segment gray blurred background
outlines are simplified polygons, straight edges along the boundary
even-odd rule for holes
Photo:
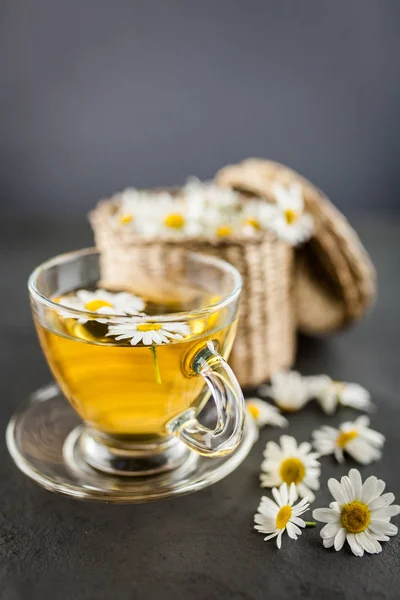
[[[312,179],[346,212],[358,207],[397,208],[400,179],[400,0],[341,0],[334,2],[315,0],[212,0],[82,0],[1,0],[0,5],[0,196],[3,210],[18,214],[84,216],[99,198],[130,185],[141,187],[183,182],[188,173],[210,178],[220,166],[247,156],[264,156],[286,163]]]

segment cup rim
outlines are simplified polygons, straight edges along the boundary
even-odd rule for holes
[[[99,248],[94,247],[90,247],[59,254],[41,263],[33,270],[28,279],[28,289],[31,297],[41,304],[51,309],[69,313],[73,316],[87,318],[94,318],[111,319],[115,322],[122,322],[133,317],[138,319],[142,322],[172,322],[180,320],[187,321],[193,319],[200,318],[218,311],[235,301],[239,297],[244,283],[238,269],[225,260],[213,256],[191,251],[185,251],[186,254],[194,257],[204,263],[213,265],[229,273],[233,276],[234,282],[233,290],[226,296],[217,302],[206,306],[199,310],[170,313],[166,315],[153,315],[149,316],[133,315],[125,315],[109,313],[102,313],[72,308],[50,299],[39,291],[36,284],[38,276],[45,270],[53,266],[65,263],[75,258],[93,254],[100,254]]]

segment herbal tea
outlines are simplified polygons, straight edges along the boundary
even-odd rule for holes
[[[49,311],[44,324],[35,318],[40,341],[49,364],[63,392],[83,420],[97,429],[108,434],[136,436],[144,439],[166,434],[165,425],[172,418],[193,406],[198,409],[204,397],[204,379],[194,373],[190,366],[195,355],[210,340],[214,341],[219,352],[225,358],[229,355],[235,334],[236,323],[230,310],[223,309],[205,316],[188,320],[184,323],[144,321],[142,310],[154,320],[156,315],[193,310],[207,306],[218,300],[197,290],[180,301],[175,298],[173,302],[139,298],[127,292],[93,291],[80,290],[55,299],[60,305],[60,311]],[[78,317],[63,316],[62,306],[96,312],[96,316],[90,314],[90,320]],[[128,316],[121,324],[103,316],[108,313]]]

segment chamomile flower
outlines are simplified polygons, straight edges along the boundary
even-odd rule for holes
[[[359,470],[351,469],[348,475],[341,478],[340,482],[332,477],[328,482],[328,487],[334,499],[328,508],[320,508],[313,511],[313,518],[326,524],[320,532],[325,548],[334,547],[336,551],[341,550],[346,540],[354,554],[359,557],[363,556],[365,552],[373,554],[382,552],[382,547],[379,542],[388,541],[389,537],[397,534],[398,528],[390,522],[391,518],[400,513],[400,506],[393,504],[395,498],[392,493],[382,494],[385,488],[385,482],[373,476],[369,477],[363,484]]]
[[[246,405],[247,409],[250,413],[258,426],[258,427],[262,427],[266,425],[270,425],[280,427],[286,427],[288,423],[287,419],[283,416],[277,408],[258,398],[250,398],[246,400]]]
[[[153,345],[166,344],[173,340],[181,340],[191,332],[190,326],[182,322],[174,323],[158,323],[154,322],[138,321],[138,319],[132,318],[118,323],[109,325],[107,336],[115,336],[116,341],[125,340],[130,340],[130,345],[136,345],[140,343],[147,346]]]
[[[273,205],[261,200],[249,200],[244,205],[241,215],[241,227],[244,234],[249,236],[253,236],[268,228],[270,222],[276,215],[276,207]]]
[[[320,463],[317,459],[319,454],[311,452],[311,444],[304,442],[298,445],[294,437],[284,435],[280,437],[280,445],[271,441],[267,443],[264,453],[264,460],[261,466],[262,471],[260,478],[262,487],[274,487],[286,483],[289,485],[293,483],[296,487],[298,494],[302,497],[307,497],[311,503],[315,498],[313,490],[319,490]]]
[[[313,229],[313,221],[312,216],[304,212],[304,204],[301,186],[297,184],[292,184],[288,189],[276,183],[273,190],[276,199],[277,211],[269,226],[275,233],[280,238],[294,246],[299,244],[307,240],[311,237]]]
[[[370,393],[360,385],[356,383],[351,383],[335,381],[326,375],[308,377],[304,378],[309,388],[310,396],[315,397],[326,414],[333,414],[338,405],[348,406],[363,411],[371,411],[374,405],[371,401]]]
[[[282,411],[293,412],[300,410],[309,401],[309,390],[302,376],[297,371],[278,371],[271,378],[271,385],[263,385],[259,387],[259,394],[270,396]]]
[[[58,298],[58,303],[69,308],[101,314],[126,315],[138,315],[144,309],[145,305],[144,300],[128,292],[113,293],[102,289],[98,289],[93,292],[85,290],[79,290],[73,295]],[[79,317],[78,322],[83,324],[87,322],[88,318]],[[97,321],[101,323],[107,323],[107,319],[98,318]],[[76,318],[67,312],[63,317],[70,318]]]
[[[125,228],[136,229],[137,225],[140,221],[140,217],[148,205],[149,200],[147,192],[133,188],[128,188],[121,193],[120,197],[118,210],[115,215],[115,220],[117,225]]]
[[[312,434],[314,447],[320,455],[325,455],[334,454],[335,458],[340,462],[344,462],[344,450],[357,461],[365,465],[380,459],[382,454],[381,449],[384,445],[385,437],[380,433],[369,428],[370,419],[365,416],[361,416],[353,422],[343,422],[338,429],[328,426],[323,426],[320,430],[315,430]]]
[[[289,537],[296,540],[302,532],[300,528],[304,528],[307,524],[299,517],[310,508],[307,498],[302,499],[299,503],[294,504],[298,497],[295,485],[293,483],[289,486],[284,482],[279,489],[273,487],[272,492],[276,502],[271,499],[266,497],[262,497],[257,513],[254,517],[254,528],[261,533],[266,534],[264,541],[277,537],[277,546],[280,550],[282,542],[282,536],[285,530]]]

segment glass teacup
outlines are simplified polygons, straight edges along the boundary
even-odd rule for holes
[[[126,500],[144,499],[178,492],[179,482],[190,480],[199,468],[196,456],[223,457],[235,452],[242,439],[245,420],[244,399],[239,385],[227,361],[234,340],[242,278],[235,268],[222,260],[189,252],[181,252],[177,265],[158,263],[154,268],[138,264],[135,275],[121,287],[101,279],[101,258],[95,249],[86,249],[56,257],[38,267],[30,277],[29,284],[33,314],[41,345],[57,383],[82,422],[71,429],[63,443],[62,456],[83,492],[77,495],[92,497],[103,490],[103,496],[124,495]],[[200,422],[197,417],[211,396],[217,409],[212,426]],[[9,446],[15,459],[14,424],[14,430],[8,436]]]

